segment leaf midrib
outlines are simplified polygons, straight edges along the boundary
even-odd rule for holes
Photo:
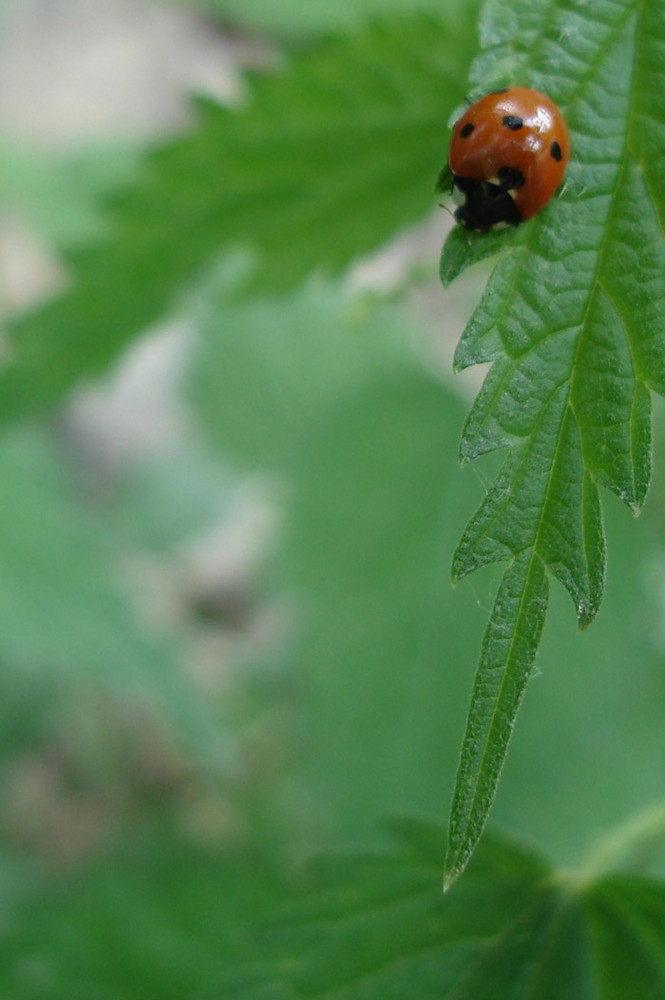
[[[581,346],[589,315],[598,290],[604,291],[601,276],[607,256],[613,220],[617,214],[617,194],[621,187],[631,152],[629,143],[637,68],[637,61],[634,55],[631,71],[630,95],[628,105],[631,112],[628,116],[624,139],[624,148],[612,193],[603,231],[603,238],[597,253],[593,279],[591,283],[584,312],[579,323],[579,332],[570,372],[555,388],[545,401],[541,413],[545,412],[554,394],[566,381],[570,382],[566,403],[562,410],[561,428],[565,419],[566,409],[570,407],[573,418],[580,432],[582,459],[585,472],[589,474],[595,482],[595,477],[584,457],[584,439],[572,399]],[[532,343],[520,354],[513,356],[507,351],[499,324],[500,320],[514,300],[520,268],[516,267],[511,281],[512,287],[505,296],[501,311],[494,323],[510,362],[493,395],[493,401],[500,397],[500,390],[510,376],[514,363],[544,343],[549,339],[573,327],[567,327],[554,331],[548,331],[540,338]],[[545,494],[538,526],[534,532],[532,544],[537,551],[543,520],[542,516],[547,505],[552,479],[551,470],[547,489]],[[630,7],[622,24],[630,18],[638,7],[643,9],[643,0]],[[530,432],[521,439],[527,446],[540,424],[539,420]],[[519,249],[524,256],[528,251],[535,252],[530,246],[532,234]],[[489,405],[478,427],[483,428],[490,418],[492,405]],[[553,453],[551,465],[552,469],[556,463],[561,432],[557,436],[557,448]],[[496,517],[493,517],[479,537],[485,537]],[[588,578],[589,556],[585,545],[585,557]],[[640,37],[639,18],[635,31],[636,37]],[[621,315],[612,298],[608,296],[618,315]],[[580,100],[582,89],[580,85],[575,99]],[[628,338],[632,359],[634,355],[630,338]],[[505,502],[496,512],[505,510]],[[585,76],[585,86],[588,81],[589,72]],[[618,29],[612,36],[619,35]],[[603,57],[607,49],[602,50]],[[506,428],[501,428],[508,435]]]

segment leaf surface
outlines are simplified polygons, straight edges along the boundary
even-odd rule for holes
[[[283,531],[272,561],[269,587],[276,601],[297,609],[297,622],[280,663],[303,719],[293,757],[310,802],[302,821],[307,827],[314,813],[343,844],[375,844],[381,818],[396,811],[437,819],[442,787],[452,788],[468,699],[469,671],[492,602],[487,596],[496,567],[451,590],[447,568],[466,516],[482,496],[483,477],[459,473],[454,460],[464,405],[450,385],[432,378],[413,349],[418,334],[392,303],[359,308],[330,288],[313,286],[302,296],[229,304],[207,296],[194,371],[189,376],[190,398],[212,444],[236,467],[266,469],[278,479]],[[647,506],[639,531],[625,531],[626,512],[612,500],[605,519],[613,565],[602,615],[583,637],[570,626],[569,600],[562,588],[550,587],[550,619],[507,768],[502,773],[495,820],[532,838],[563,866],[575,864],[600,823],[609,825],[660,796],[665,737],[658,710],[665,692],[662,667],[661,489]],[[156,525],[163,523],[162,507],[150,512]],[[604,763],[590,771],[589,760]]]
[[[588,1000],[633,1000],[637,996],[660,996],[664,987],[665,889],[660,882],[623,876],[604,877],[586,885],[554,876],[543,860],[507,840],[486,836],[463,879],[445,898],[438,887],[438,847],[444,835],[435,828],[405,822],[397,827],[402,843],[399,850],[382,855],[346,856],[324,859],[312,870],[310,891],[261,930],[259,940],[263,948],[264,962],[225,983],[216,995],[248,1000],[270,996],[314,1000],[325,996],[343,1000],[393,1000],[407,995],[415,1000]]]
[[[455,461],[457,432],[464,410],[455,393],[426,370],[413,346],[418,334],[393,303],[358,307],[334,288],[313,286],[297,297],[252,300],[231,306],[210,298],[202,311],[197,354],[188,380],[191,400],[213,445],[240,467],[267,470],[278,482],[283,526],[270,570],[276,600],[297,609],[297,625],[290,631],[281,657],[285,679],[302,717],[297,740],[298,776],[313,803],[302,823],[320,816],[344,843],[375,843],[380,819],[393,810],[429,815],[440,799],[443,761],[446,779],[452,782],[459,729],[465,706],[463,664],[473,656],[474,638],[482,627],[482,612],[466,587],[451,592],[446,568],[465,514],[481,493],[473,480],[460,483]]]
[[[33,880],[34,884],[16,902],[7,900],[0,954],[0,987],[2,995],[19,1000],[68,1000],[80,997],[138,1000],[148,997],[178,1000],[198,997],[244,956],[251,957],[254,947],[251,930],[259,914],[270,911],[284,895],[278,868],[258,848],[243,844],[227,846],[223,833],[214,846],[205,846],[173,827],[162,813],[159,824],[146,823],[77,869],[76,878],[61,872]]]
[[[460,451],[463,462],[500,448],[509,449],[503,467],[463,534],[452,564],[455,581],[486,563],[510,561],[484,641],[451,812],[446,878],[450,884],[463,868],[487,817],[520,699],[514,696],[506,708],[505,691],[523,690],[539,642],[547,599],[541,576],[532,570],[538,562],[569,590],[582,628],[594,620],[603,596],[606,557],[599,488],[609,488],[637,514],[643,504],[651,475],[651,390],[662,393],[665,386],[665,343],[662,318],[665,295],[665,187],[658,164],[665,160],[665,103],[656,76],[665,56],[665,9],[660,0],[599,2],[590,7],[562,0],[506,5],[490,0],[484,11],[481,33],[484,49],[471,74],[482,89],[526,81],[555,98],[567,117],[573,149],[564,190],[531,222],[508,234],[470,235],[455,229],[444,247],[440,272],[445,285],[470,264],[502,250],[484,295],[457,347],[456,370],[485,361],[492,365],[465,425]],[[494,630],[503,591],[518,586],[523,598]],[[489,698],[483,679],[489,661],[502,678]],[[525,619],[523,607],[538,607],[538,613]]]

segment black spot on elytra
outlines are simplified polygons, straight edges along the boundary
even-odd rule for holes
[[[460,132],[460,138],[467,138],[473,131],[475,127],[473,123],[467,122],[462,128]]]
[[[515,168],[504,166],[499,169],[498,174],[499,184],[500,188],[506,191],[515,190],[521,188],[525,182],[525,178],[521,171]]]
[[[512,130],[516,131],[522,128],[524,123],[522,117],[512,115],[508,115],[503,117],[502,121],[504,126]]]
[[[550,155],[557,161],[561,161],[562,157],[562,151],[560,146],[557,141],[553,141],[550,148]]]

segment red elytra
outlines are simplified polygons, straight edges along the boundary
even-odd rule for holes
[[[487,95],[472,105],[455,124],[449,150],[448,163],[453,176],[453,194],[459,206],[454,214],[457,221],[471,229],[484,231],[518,224],[531,218],[548,202],[562,183],[570,152],[570,141],[564,116],[552,100],[540,92],[524,87],[511,87]]]

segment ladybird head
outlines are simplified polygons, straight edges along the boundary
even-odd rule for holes
[[[455,177],[453,187],[453,198],[458,205],[454,214],[456,221],[469,229],[485,232],[494,229],[499,229],[520,224],[522,217],[516,205],[510,189],[502,184],[473,178]]]

